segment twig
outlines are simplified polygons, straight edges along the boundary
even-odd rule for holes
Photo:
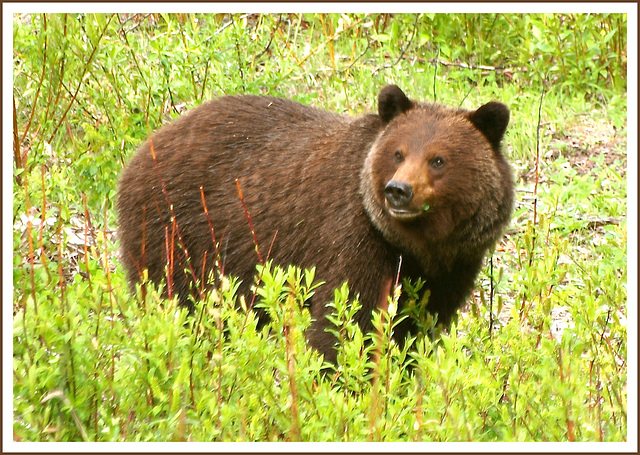
[[[292,426],[291,431],[291,441],[300,441],[300,427],[298,407],[298,394],[295,373],[295,365],[296,357],[294,337],[295,324],[295,320],[293,312],[293,305],[296,305],[295,293],[287,295],[285,314],[289,316],[289,322],[283,320],[283,326],[285,338],[285,348],[286,362],[289,382],[291,401],[291,412]]]
[[[361,23],[363,19],[358,19],[358,20],[341,30],[326,38],[325,41],[315,48],[314,50],[310,52],[301,59],[300,59],[292,52],[293,57],[300,68],[304,70],[305,69],[303,65],[309,58],[317,53],[328,44],[332,41],[337,40],[341,34],[355,27]],[[289,44],[285,42],[285,46],[290,50]],[[281,36],[284,38],[281,31],[280,32]]]
[[[436,89],[437,75],[438,66],[436,65],[435,64],[433,78],[432,84],[433,96],[434,101],[437,101],[437,93]],[[438,46],[438,56],[440,53],[440,49]]]
[[[20,148],[20,142],[18,137],[17,126],[17,116],[15,100],[15,94],[13,97],[13,134],[14,156],[16,170],[19,170],[23,168],[23,164],[22,159]],[[15,173],[15,179],[16,183],[20,186],[22,181],[21,176]]]
[[[80,76],[78,85],[74,94],[66,109],[60,118],[60,119],[50,136],[47,142],[51,143],[58,129],[62,123],[66,118],[66,116],[74,103],[76,99],[80,89],[83,83],[84,76],[88,70],[91,62],[99,46],[98,46],[104,35],[105,34],[113,16],[113,15],[109,17],[107,22],[91,52],[88,59],[83,68],[82,74]]]
[[[84,258],[87,275],[86,279],[88,284],[89,292],[92,293],[93,291],[90,268],[89,267],[89,260],[87,240],[89,238],[90,224],[87,199],[86,194],[82,192],[82,198],[84,206],[85,215],[84,224],[84,237],[83,248]],[[106,263],[105,266],[106,269]]]
[[[124,25],[129,22],[136,18],[140,17],[137,22],[133,25],[126,31],[127,33],[132,31],[140,27],[143,21],[144,20],[154,15],[154,13],[150,13],[142,14],[136,13],[138,14],[133,14],[124,20],[124,22],[120,21],[120,25]]]
[[[142,71],[135,54],[133,51],[133,47],[130,44],[128,40],[127,33],[123,26],[127,21],[123,22],[120,22],[122,34],[128,49],[129,49],[135,65],[143,81],[150,92],[151,92],[150,86]],[[119,15],[117,19],[120,19]]]
[[[215,257],[214,260],[218,265],[220,268],[221,266],[220,273],[222,276],[224,273],[224,269],[221,263],[221,259],[219,251],[218,242],[217,243],[215,232],[208,209],[206,202],[203,186],[201,184],[200,189],[201,199],[207,220],[211,234]]]
[[[400,51],[398,57],[395,62],[389,65],[384,65],[373,70],[371,74],[376,74],[382,69],[386,69],[391,68],[397,65],[404,57],[407,50],[411,44],[415,36],[417,27],[418,20],[421,16],[417,13],[413,26],[412,33],[407,43]]]
[[[240,200],[242,204],[243,209],[248,222],[249,226],[253,239],[258,258],[261,265],[264,265],[264,261],[260,252],[259,246],[257,238],[251,218],[251,217],[246,205],[238,178],[236,178],[235,182]]]
[[[26,176],[24,180],[25,202],[25,212],[27,215],[27,220],[26,231],[29,249],[28,253],[29,271],[31,285],[31,289],[34,313],[37,317],[38,314],[38,300],[36,297],[35,274],[35,257],[33,239],[33,225],[31,217],[29,215],[31,211],[31,205]],[[27,304],[26,293],[24,293],[23,304],[23,311],[26,316]],[[46,192],[43,192],[43,199],[45,199],[43,203],[42,210],[43,214],[46,212]],[[45,270],[49,270],[44,262],[43,263]],[[44,223],[42,221],[41,226],[41,233]],[[28,333],[25,325],[25,334]],[[40,254],[43,258],[47,256]],[[22,319],[26,321],[26,317]],[[42,167],[44,173],[44,167]]]
[[[270,38],[265,48],[253,58],[254,63],[257,59],[258,59],[264,54],[268,51],[272,43],[276,32],[279,28],[282,21],[282,16],[281,13],[278,17],[278,21],[275,27],[276,28],[273,28],[271,33]]]
[[[248,311],[249,310],[253,309],[257,295],[257,287],[261,286],[264,270],[264,266],[260,271],[256,285],[256,289],[253,293],[251,301],[248,307]],[[272,250],[274,244],[278,234],[278,229],[276,231],[270,245],[269,249],[267,253],[266,262],[269,261]],[[248,313],[247,313],[244,324],[242,327],[241,333],[243,332],[245,327],[248,320]]]
[[[230,26],[234,24],[234,20],[232,18],[232,20],[223,25],[222,27],[217,30],[212,35],[212,37],[217,35]],[[247,13],[240,16],[238,19],[243,19],[248,17],[252,14],[251,13]]]
[[[492,66],[480,65],[468,64],[460,62],[449,62],[436,58],[427,60],[425,59],[418,58],[419,63],[422,60],[431,63],[438,64],[444,66],[450,66],[463,68],[473,70],[481,70],[499,72],[505,72],[509,73],[514,72],[518,70],[518,68],[508,67]]]
[[[194,284],[197,283],[197,276],[191,263],[190,256],[179,227],[173,204],[171,203],[164,179],[162,178],[159,167],[152,138],[148,137],[149,147],[152,158],[157,179],[160,184],[165,201],[169,209],[172,222],[171,255],[171,259],[173,262],[173,253],[175,245],[174,235],[177,235],[179,243],[183,250],[186,265],[188,268]],[[204,296],[202,292],[197,286],[194,286],[198,293],[201,300]],[[150,128],[147,116],[146,120],[148,131]],[[165,236],[168,232],[168,226],[165,226]],[[171,288],[167,290],[171,293]],[[171,276],[173,271],[171,267]],[[185,296],[181,296],[181,298],[185,298]],[[167,284],[169,283],[169,278]]]
[[[169,241],[169,237],[168,226],[165,226],[165,249],[167,257],[166,259],[167,267],[167,274],[166,281],[168,297],[170,300],[173,296],[173,273],[174,269],[173,264],[173,251],[174,245],[173,240],[174,236],[171,236],[172,241],[170,245]],[[174,220],[173,226],[175,229],[175,218]]]
[[[82,439],[86,442],[90,442],[91,440],[83,424],[76,411],[74,406],[64,393],[60,390],[55,390],[44,397],[39,403],[43,404],[54,398],[60,399],[65,405],[71,414],[73,420],[81,435]]]
[[[490,266],[490,292],[489,319],[490,317],[489,333],[490,339],[492,335],[492,330],[494,322],[493,309],[494,286],[493,277],[493,252],[489,258]]]
[[[544,90],[541,91],[539,104],[538,109],[538,120],[536,130],[536,150],[535,173],[534,193],[533,210],[533,225],[535,226],[537,223],[537,212],[538,192],[538,188],[540,172],[540,141],[541,119],[544,94]],[[532,241],[532,252],[535,245],[535,240],[536,238],[534,234]],[[532,255],[529,259],[529,264],[531,267],[533,259]]]
[[[354,59],[351,62],[347,68],[343,70],[339,71],[343,73],[345,72],[349,72],[358,61],[369,51],[370,47],[370,42],[371,41],[367,40],[367,44],[364,50]],[[354,44],[355,46],[355,41]]]
[[[43,58],[43,66],[42,71],[33,102],[32,107],[31,113],[23,134],[21,141],[24,141],[29,130],[32,122],[37,105],[37,101],[39,96],[40,90],[42,86],[46,69],[47,53],[47,14],[42,14],[43,22],[43,37],[44,41]]]

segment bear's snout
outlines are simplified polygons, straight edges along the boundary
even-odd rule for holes
[[[420,215],[421,213],[411,206],[414,194],[414,190],[410,184],[406,182],[394,180],[390,180],[386,185],[384,190],[385,200],[385,204],[391,216],[397,219],[404,220],[412,219]]]
[[[400,209],[407,208],[413,197],[413,190],[410,184],[403,182],[394,180],[390,180],[386,185],[384,191],[387,202],[393,208]]]

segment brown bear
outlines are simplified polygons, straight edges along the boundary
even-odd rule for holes
[[[131,283],[136,283],[145,269],[153,283],[166,282],[183,304],[189,305],[189,294],[199,298],[200,280],[213,270],[216,256],[225,273],[242,279],[238,294],[250,296],[256,273],[256,245],[277,264],[316,268],[316,279],[326,282],[314,294],[309,307],[314,320],[307,336],[311,345],[335,362],[334,337],[325,331],[329,324],[325,317],[335,289],[346,281],[363,306],[356,318],[363,331],[371,330],[371,311],[386,302],[401,261],[401,277],[422,278],[430,294],[427,307],[446,325],[471,291],[487,250],[495,244],[510,218],[513,202],[513,184],[510,169],[501,152],[501,142],[509,120],[509,110],[503,103],[491,102],[471,111],[412,101],[394,84],[382,88],[378,100],[378,113],[357,118],[326,112],[288,100],[263,96],[226,96],[206,103],[160,129],[141,147],[123,173],[119,185],[118,203],[121,256]],[[395,335],[405,337],[405,328]]]

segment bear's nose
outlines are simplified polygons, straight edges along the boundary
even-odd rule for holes
[[[406,208],[410,202],[413,196],[413,190],[410,184],[403,182],[394,180],[390,180],[385,187],[384,193],[387,200],[391,207],[396,208]]]

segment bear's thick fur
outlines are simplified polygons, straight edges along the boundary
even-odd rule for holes
[[[399,258],[402,254],[402,276],[424,279],[430,292],[428,307],[446,324],[468,296],[486,253],[500,237],[512,211],[513,185],[510,169],[499,148],[509,119],[508,107],[494,101],[472,111],[410,101],[397,86],[385,86],[379,94],[378,113],[355,118],[333,114],[287,100],[260,96],[226,96],[206,103],[156,132],[136,153],[120,179],[118,203],[121,256],[132,284],[137,282],[145,268],[152,282],[170,281],[173,290],[187,306],[190,292],[194,294],[193,277],[206,277],[218,253],[225,273],[241,278],[239,293],[250,297],[258,260],[246,211],[250,216],[263,257],[271,245],[270,257],[277,264],[316,268],[316,278],[325,282],[314,294],[309,310],[315,320],[307,336],[311,345],[335,361],[334,337],[326,332],[326,303],[333,299],[333,290],[347,280],[352,296],[358,295],[363,306],[357,317],[362,330],[371,330],[371,311],[385,302],[398,272]],[[201,196],[201,185],[210,217],[206,216]],[[239,197],[237,178],[247,210]],[[212,226],[218,247],[213,244]]]

